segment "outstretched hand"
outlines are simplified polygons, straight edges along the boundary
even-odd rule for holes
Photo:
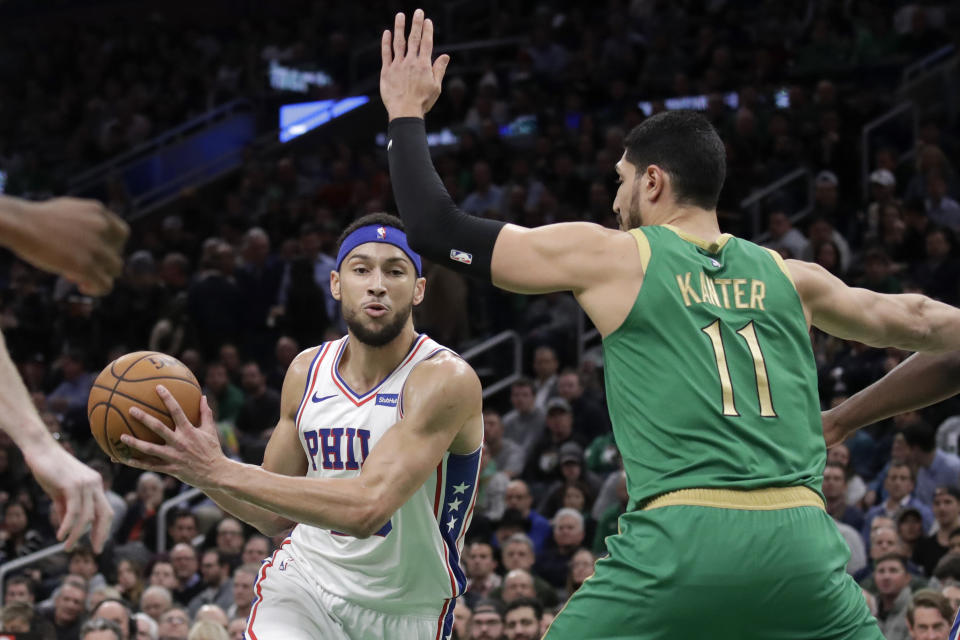
[[[41,487],[51,498],[60,523],[56,536],[58,540],[64,541],[66,549],[70,551],[83,535],[90,529],[90,541],[95,553],[101,552],[107,539],[114,512],[105,498],[102,478],[98,473],[75,458],[57,443],[41,452],[24,451],[25,460]]]
[[[141,440],[127,434],[121,435],[121,441],[130,448],[140,453],[140,457],[128,457],[120,461],[130,466],[171,475],[185,483],[201,489],[211,488],[221,466],[230,463],[222,451],[213,416],[205,396],[201,400],[200,413],[202,422],[196,427],[190,423],[179,404],[165,387],[158,385],[157,392],[173,418],[175,426],[174,430],[169,429],[163,422],[135,407],[130,409],[130,416],[163,439],[164,444],[160,445]]]
[[[417,9],[413,15],[409,38],[405,40],[405,15],[401,13],[396,14],[393,32],[384,30],[381,42],[382,66],[380,76],[380,92],[390,120],[401,117],[414,117],[423,118],[439,97],[443,77],[450,59],[445,53],[432,62],[433,40],[433,22],[425,18],[422,9]]]

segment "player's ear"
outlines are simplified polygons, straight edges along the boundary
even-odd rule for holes
[[[413,306],[419,305],[422,301],[424,297],[425,293],[426,279],[422,277],[418,277],[415,283],[415,287],[413,301]]]
[[[666,186],[667,175],[658,165],[652,164],[647,167],[643,177],[641,189],[643,196],[650,201],[656,201],[662,196]]]
[[[331,270],[330,275],[330,289],[332,296],[335,300],[340,301],[341,297],[340,281],[339,272],[335,270]]]

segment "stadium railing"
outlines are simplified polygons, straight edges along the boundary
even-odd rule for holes
[[[902,163],[914,157],[916,153],[916,143],[919,133],[919,114],[914,102],[906,101],[899,104],[864,125],[861,134],[861,173],[860,177],[863,199],[869,198],[869,176],[871,169],[871,159],[874,148],[872,143],[876,132],[882,128],[892,131],[898,125],[902,127],[904,119],[909,121],[907,125],[911,131],[911,136],[897,160]],[[895,136],[887,135],[888,139]]]
[[[175,496],[163,502],[158,509],[156,518],[157,528],[157,553],[164,553],[166,550],[166,544],[167,514],[174,508],[180,505],[203,495],[203,491],[196,488],[190,488]]]
[[[808,215],[813,208],[813,200],[814,182],[812,172],[807,167],[801,167],[790,172],[768,184],[754,191],[740,202],[740,210],[750,215],[751,236],[754,242],[764,242],[768,237],[767,232],[761,230],[762,205],[770,197],[776,195],[792,186],[799,193],[805,197],[805,204],[797,209],[791,217],[791,221],[797,221]]]
[[[485,399],[508,387],[522,376],[522,365],[523,345],[521,337],[516,331],[506,330],[487,339],[461,353],[460,356],[474,366],[479,357],[489,353],[495,348],[505,343],[510,343],[512,347],[512,357],[510,362],[511,370],[493,383],[483,383],[483,398]]]
[[[55,544],[9,562],[0,565],[0,605],[2,605],[5,591],[3,587],[7,575],[16,570],[55,555],[63,551],[65,546],[64,542]]]

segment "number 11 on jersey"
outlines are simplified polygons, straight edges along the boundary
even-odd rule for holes
[[[753,320],[735,332],[744,339],[753,358],[757,392],[761,417],[776,417],[772,401],[767,371],[762,350],[758,339]],[[735,404],[733,386],[728,365],[726,351],[721,334],[720,319],[701,329],[709,338],[714,351],[722,392],[722,415],[735,417],[740,416]]]

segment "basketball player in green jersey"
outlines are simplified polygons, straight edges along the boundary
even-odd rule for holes
[[[570,290],[602,334],[608,407],[627,476],[630,504],[620,520],[620,534],[607,539],[610,556],[597,562],[595,575],[573,596],[545,635],[548,640],[619,638],[808,639],[882,639],[858,587],[844,570],[849,551],[824,507],[820,486],[825,454],[815,366],[808,331],[811,324],[841,338],[920,351],[960,350],[960,311],[919,295],[885,295],[849,287],[815,264],[781,260],[778,254],[720,232],[715,208],[725,175],[725,147],[709,123],[696,113],[674,112],[653,116],[630,132],[616,169],[621,182],[613,204],[621,231],[586,223],[555,224],[533,229],[468,216],[454,206],[431,164],[423,117],[438,97],[448,55],[432,60],[433,24],[416,11],[407,41],[402,13],[382,39],[381,95],[390,119],[387,149],[395,198],[413,247],[433,260],[520,294]]]

